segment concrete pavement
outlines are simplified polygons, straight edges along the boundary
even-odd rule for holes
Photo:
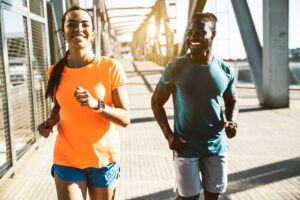
[[[221,200],[300,200],[300,91],[291,91],[291,106],[287,109],[266,110],[259,107],[257,97],[254,89],[246,89],[238,88],[240,109],[238,134],[236,138],[227,140],[230,149],[229,158],[229,180],[227,192],[222,196]],[[130,82],[128,89],[131,112],[131,125],[124,129],[120,127],[121,147],[121,162],[122,172],[116,196],[116,200],[165,200],[174,199],[175,195],[172,190],[174,183],[174,172],[172,160],[172,154],[158,126],[153,117],[150,104],[150,98],[163,68],[151,62],[145,61],[136,61],[134,65],[130,60],[123,60],[122,62]],[[6,200],[21,199],[35,200],[56,199],[56,194],[54,181],[50,174],[52,159],[52,153],[55,137],[54,133],[50,138],[41,141],[40,148],[29,155],[20,165],[14,177],[7,180],[0,187],[0,199]],[[168,101],[166,105],[167,114],[171,124],[173,115],[172,102]]]

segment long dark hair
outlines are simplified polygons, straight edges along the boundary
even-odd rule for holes
[[[64,67],[67,63],[70,53],[68,49],[64,57],[56,63],[52,71],[50,78],[48,82],[45,98],[51,97],[51,98],[53,102],[55,91],[57,91],[60,83],[62,73],[64,69]],[[65,12],[61,20],[61,32],[64,32],[64,28],[65,20],[67,13],[72,12],[70,11],[82,10],[89,14],[90,18],[91,16],[92,28],[94,32],[94,23],[93,18],[90,13],[86,10],[82,8],[77,6],[74,6]]]

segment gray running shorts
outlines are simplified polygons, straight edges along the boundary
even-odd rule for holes
[[[227,185],[228,159],[227,154],[216,156],[200,158],[188,158],[178,157],[177,153],[178,152],[174,151],[174,159],[176,178],[174,190],[177,194],[183,197],[191,197],[199,194],[202,188],[207,192],[216,193],[224,193],[226,189]],[[201,173],[202,181],[200,178],[200,172]]]

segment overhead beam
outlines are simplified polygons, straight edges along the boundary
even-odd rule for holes
[[[123,29],[116,30],[117,33],[125,31],[126,32],[132,32],[136,30],[136,28],[132,27],[133,28]]]
[[[144,14],[140,14],[140,15],[135,14],[133,15],[125,15],[115,16],[111,16],[108,18],[113,19],[118,18],[131,17],[135,17],[146,16]]]
[[[162,55],[161,47],[159,39],[159,35],[160,31],[161,23],[162,14],[160,9],[159,8],[161,7],[157,6],[158,9],[155,10],[154,19],[154,25],[156,30],[155,37],[156,52],[158,55]],[[158,4],[159,5],[159,1],[158,2],[157,0]]]
[[[288,48],[288,18],[289,2],[286,0],[278,0],[274,1],[268,0],[264,0],[263,3],[263,33],[264,42],[263,55],[263,99],[264,97],[263,105],[264,107],[273,108],[278,108],[289,107],[289,71]]]
[[[119,30],[117,29],[121,30],[119,29],[124,29],[132,27],[138,28],[139,24],[134,25],[132,24],[133,25],[123,26],[114,28],[114,30]]]
[[[246,51],[247,59],[248,59],[253,76],[259,101],[263,106],[263,97],[262,88],[263,90],[262,81],[262,49],[254,24],[252,20],[251,14],[246,0],[232,0],[232,4],[233,8],[237,21],[238,25],[242,38],[243,43]]]
[[[140,9],[152,9],[152,7],[121,7],[117,8],[107,8],[108,11],[117,10],[125,10]]]
[[[132,26],[130,27],[122,27],[114,29],[115,30],[117,31],[122,30],[127,30],[134,29],[134,30],[138,28],[138,26]]]
[[[188,21],[190,21],[192,17],[195,13],[201,13],[203,10],[207,0],[190,0],[189,9]],[[185,32],[182,42],[183,41],[179,46],[179,50],[178,55],[184,55],[186,52],[187,51],[186,46],[186,29]]]
[[[167,13],[166,4],[166,0],[160,2],[160,9],[162,16],[162,18],[164,22],[165,33],[166,43],[166,53],[167,59],[168,59],[172,58],[174,52],[173,51],[173,45],[174,41],[173,40],[173,35],[174,37],[172,30],[170,28],[169,23],[169,19]]]
[[[136,27],[140,24],[136,24],[132,23],[130,24],[126,24],[117,26],[113,26],[110,28],[115,29],[126,27],[134,27],[132,26]]]
[[[132,33],[136,30],[134,29],[132,30],[128,30],[116,31],[117,34]]]
[[[145,23],[149,23],[148,22],[153,15],[155,14],[156,10],[159,10],[160,6],[160,1],[162,0],[157,0],[154,6],[150,7],[152,8],[151,12],[150,12],[147,14],[145,20],[144,18],[144,23],[139,26],[139,27],[135,32],[135,34],[141,30],[139,29],[142,29]]]
[[[127,32],[125,31],[131,32],[136,30],[136,27],[130,27],[132,28],[122,29],[114,30],[117,32],[121,32],[123,31]]]
[[[203,10],[207,0],[190,0],[189,11],[189,15],[188,20],[192,20],[191,19],[195,13],[201,13]]]
[[[140,20],[136,19],[129,19],[131,20],[121,21],[111,22],[110,21],[111,25],[119,24],[123,24],[129,22],[137,22],[144,23],[142,22],[146,19],[138,19]]]
[[[126,18],[112,19],[111,22],[112,23],[120,22],[125,23],[129,21],[141,21],[146,19],[145,16],[139,16],[141,17],[130,18]]]

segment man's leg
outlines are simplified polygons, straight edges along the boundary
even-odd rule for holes
[[[219,200],[220,196],[220,193],[224,193],[226,190],[227,185],[227,181],[228,163],[227,154],[223,155],[203,158],[200,159],[199,164],[202,177],[202,181],[203,185],[205,200]]]
[[[174,190],[179,196],[175,199],[178,200],[198,200],[200,192],[202,187],[201,186],[199,170],[199,159],[197,158],[186,158],[178,157],[176,152],[174,152],[174,158],[175,170],[176,178]]]
[[[179,196],[174,200],[198,200],[200,195],[198,193],[198,195],[191,197],[183,197]]]
[[[220,194],[218,193],[212,193],[205,191],[204,190],[204,194],[205,200],[220,200]]]

